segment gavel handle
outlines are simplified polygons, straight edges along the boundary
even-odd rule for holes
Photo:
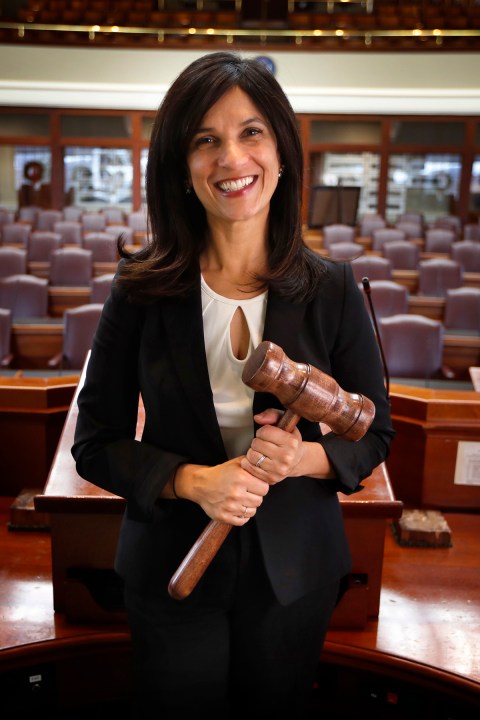
[[[216,520],[211,520],[183,560],[169,582],[168,589],[169,595],[175,600],[183,600],[192,592],[203,575],[228,535],[233,526]],[[287,409],[281,417],[277,426],[291,433],[301,417]]]

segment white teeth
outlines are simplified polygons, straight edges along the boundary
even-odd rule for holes
[[[222,191],[229,192],[237,191],[251,184],[254,180],[254,176],[248,176],[237,180],[225,181],[218,183],[219,186]]]

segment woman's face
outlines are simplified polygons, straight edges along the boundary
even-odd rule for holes
[[[271,198],[277,186],[280,163],[276,139],[268,122],[245,92],[236,86],[230,90],[213,105],[205,115],[191,142],[187,158],[191,183],[196,194],[206,211],[209,222],[220,222],[235,223],[256,218],[266,222]]]

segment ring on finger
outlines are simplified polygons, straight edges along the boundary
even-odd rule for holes
[[[267,459],[265,455],[262,454],[255,464],[257,466],[255,467],[260,467],[265,460]]]
[[[247,513],[248,509],[247,506],[244,506],[244,511],[242,517],[242,518],[246,518],[247,517]]]

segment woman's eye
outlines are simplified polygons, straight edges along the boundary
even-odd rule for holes
[[[213,144],[214,140],[211,136],[207,136],[205,137],[200,137],[195,140],[195,147],[198,147],[206,145]]]
[[[254,136],[258,135],[262,133],[261,129],[252,127],[253,128],[247,128],[245,132],[247,136]]]

